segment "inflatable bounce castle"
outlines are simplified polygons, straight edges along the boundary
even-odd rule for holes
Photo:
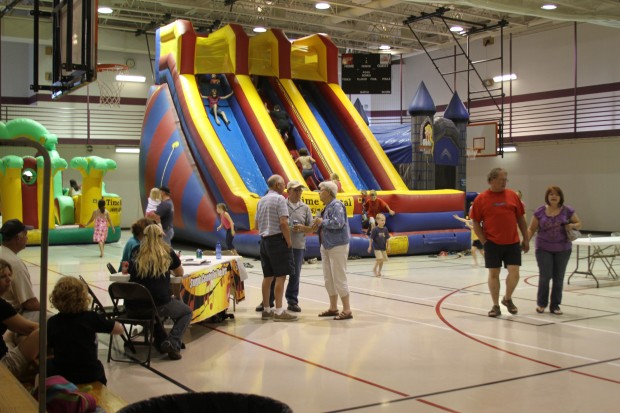
[[[116,169],[116,163],[112,160],[94,156],[73,158],[69,164],[59,154],[56,149],[58,139],[39,123],[29,119],[16,119],[5,123],[0,123],[0,140],[23,138],[38,142],[48,151],[51,161],[50,216],[42,216],[43,180],[37,178],[43,176],[43,157],[5,155],[0,158],[0,210],[3,220],[18,219],[27,225],[34,226],[34,230],[29,231],[28,244],[41,244],[41,223],[47,220],[49,226],[49,244],[91,243],[93,236],[93,228],[81,228],[89,220],[100,199],[104,199],[114,227],[120,229],[121,211],[122,202],[118,195],[105,193],[103,179],[107,171]],[[62,186],[62,172],[68,167],[78,170],[82,177],[82,190],[80,195],[68,196]],[[120,238],[120,230],[114,232],[109,229],[107,242],[117,242]]]
[[[212,248],[219,240],[224,245],[224,230],[216,231],[219,224],[215,206],[219,203],[226,203],[237,228],[234,247],[240,254],[257,256],[259,237],[254,226],[257,202],[267,191],[266,180],[275,173],[289,180],[304,181],[295,159],[303,147],[315,160],[315,177],[319,180],[337,173],[344,191],[337,196],[346,206],[352,234],[350,255],[367,256],[368,241],[362,230],[362,209],[360,191],[373,189],[397,214],[387,218],[387,227],[393,235],[391,242],[391,254],[422,254],[445,250],[452,251],[469,249],[471,235],[452,215],[464,215],[465,193],[454,189],[428,190],[409,190],[358,112],[338,84],[338,49],[327,36],[318,34],[291,41],[279,30],[273,29],[249,38],[240,26],[231,24],[209,34],[197,34],[188,21],[177,21],[157,30],[155,70],[157,85],[150,90],[142,131],[140,158],[140,189],[143,206],[151,187],[166,185],[171,189],[175,210],[175,238]],[[291,119],[290,139],[285,142],[268,113],[277,104]],[[230,123],[216,122],[205,98],[214,87],[221,96],[232,95],[218,104]],[[316,213],[323,208],[316,191],[305,190],[301,198]],[[318,238],[310,235],[307,242],[306,257],[319,257]]]

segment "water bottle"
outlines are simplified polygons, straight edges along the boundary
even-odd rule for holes
[[[202,259],[203,253],[204,252],[200,249],[197,249],[196,252],[196,259]]]
[[[221,245],[219,241],[216,243],[215,252],[216,258],[217,260],[221,259],[222,253]]]

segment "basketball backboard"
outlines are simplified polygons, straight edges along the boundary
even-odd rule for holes
[[[97,31],[98,27],[97,10],[97,2],[89,0],[54,0],[52,13],[53,21],[53,40],[52,99],[57,99],[91,82],[96,80],[97,48]]]
[[[497,156],[498,138],[498,122],[489,122],[487,123],[472,123],[467,126],[467,148],[476,150],[476,157],[493,156]]]

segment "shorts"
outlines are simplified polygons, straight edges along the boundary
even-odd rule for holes
[[[476,247],[479,250],[484,250],[484,247],[480,240],[476,240],[472,242],[472,246]]]
[[[514,265],[521,266],[521,249],[519,243],[500,245],[487,240],[487,241],[484,245],[485,268],[501,268],[503,261],[504,267]]]
[[[376,250],[375,248],[374,253],[375,251],[375,256],[378,261],[387,261],[388,259],[387,253],[386,250]]]
[[[260,253],[261,265],[264,277],[277,277],[291,275],[294,271],[292,249],[288,247],[283,235],[279,233],[278,235],[270,236],[262,238],[260,242]]]
[[[0,361],[1,363],[5,365],[12,374],[19,379],[21,379],[28,375],[29,367],[29,363],[24,356],[18,347],[13,347],[15,348],[10,348],[3,358]]]

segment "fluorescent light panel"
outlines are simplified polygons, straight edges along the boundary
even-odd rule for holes
[[[387,45],[382,45],[378,48],[381,50],[390,50],[391,48],[391,46]]]
[[[131,75],[122,75],[120,74],[116,76],[116,80],[119,81],[124,82],[128,82],[145,83],[147,77],[143,76]]]
[[[545,4],[541,6],[541,9],[546,10],[555,10],[557,7],[557,5],[553,4]]]
[[[111,7],[103,6],[99,6],[98,9],[98,13],[103,14],[111,14],[113,13],[113,9]]]
[[[331,7],[328,3],[322,2],[318,2],[320,3],[316,3],[315,8],[321,10],[325,10],[330,8]]]
[[[506,74],[508,75],[497,76],[493,77],[493,81],[497,83],[500,82],[512,80],[516,80],[517,78],[516,74]]]
[[[138,147],[116,147],[115,150],[116,153],[123,153],[136,154],[140,153],[140,148]]]
[[[256,33],[263,33],[267,31],[265,27],[259,26],[254,28],[253,27],[253,31]]]
[[[517,152],[517,150],[516,146],[505,146],[504,145],[503,150],[504,153],[509,152]]]
[[[461,26],[455,25],[450,27],[450,31],[459,33],[464,31],[464,28]]]

